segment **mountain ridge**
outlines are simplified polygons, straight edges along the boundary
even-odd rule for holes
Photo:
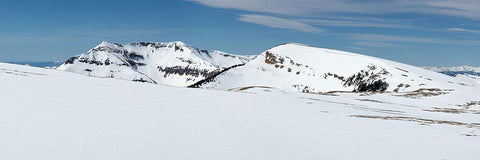
[[[434,67],[424,66],[422,68],[436,72],[442,73],[450,76],[454,76],[458,75],[467,74],[471,75],[480,76],[480,67],[468,66],[463,66],[445,67]]]
[[[418,90],[424,88],[439,88],[448,89],[460,84],[474,85],[478,84],[458,79],[441,74],[405,64],[370,56],[337,50],[295,43],[284,43],[267,50],[256,56],[248,57],[230,54],[219,51],[202,50],[179,41],[169,42],[136,42],[123,45],[105,41],[85,53],[71,58],[56,69],[99,77],[116,78],[142,82],[184,87],[230,90],[230,89],[257,86],[270,87],[290,91],[313,93],[322,93],[336,91],[371,92],[405,92]]]
[[[219,75],[208,83],[199,86],[200,88],[225,89],[239,88],[253,86],[265,86],[300,92],[315,93],[321,93],[335,91],[354,91],[358,92],[387,91],[393,92],[412,91],[424,88],[447,88],[450,86],[446,81],[457,81],[451,77],[412,66],[379,58],[336,50],[293,43],[286,43],[272,48],[260,54],[244,65],[234,68]]]

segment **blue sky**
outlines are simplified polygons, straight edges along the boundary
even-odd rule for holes
[[[148,0],[127,1],[111,0],[85,0],[81,1],[53,0],[32,1],[18,0],[2,2],[0,8],[0,61],[40,61],[63,60],[86,51],[104,40],[125,44],[130,42],[145,41],[163,42],[172,41],[182,41],[202,49],[215,49],[237,54],[258,54],[276,45],[288,42],[294,42],[323,47],[349,51],[388,59],[418,66],[448,66],[467,65],[480,66],[480,0],[424,0],[420,2],[411,0],[245,0],[164,0],[160,1]]]

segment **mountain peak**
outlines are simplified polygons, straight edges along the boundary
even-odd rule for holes
[[[305,44],[294,42],[290,42],[282,44],[281,44],[274,47],[274,48],[279,47],[301,47],[316,48],[320,48],[322,47],[318,47]]]
[[[143,82],[159,83],[167,85],[178,86],[187,86],[210,76],[225,68],[244,63],[249,59],[244,57],[217,52],[210,52],[198,49],[192,46],[189,46],[180,41],[166,42],[140,42],[130,43],[124,46],[114,43],[106,41],[102,41],[101,43],[86,53],[73,57],[57,68],[57,69],[99,77],[115,78]]]
[[[123,47],[123,45],[116,43],[115,43],[108,41],[105,40],[103,41],[94,48],[101,47]]]
[[[187,46],[187,44],[181,41],[172,41],[174,42],[170,42],[179,46]]]

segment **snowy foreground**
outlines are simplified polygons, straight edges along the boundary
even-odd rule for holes
[[[407,96],[402,96],[398,93],[368,94],[346,93],[334,93],[324,95],[286,92],[270,88],[256,87],[227,91],[180,88],[110,79],[89,77],[83,75],[66,72],[0,63],[0,159],[30,160],[34,159],[47,160],[118,160],[199,159],[206,160],[219,159],[224,160],[269,159],[273,160],[284,159],[369,159],[408,160],[414,159],[427,160],[474,160],[480,157],[480,101],[479,87],[463,87],[454,92],[444,91],[428,92],[429,96],[417,97],[412,93]]]

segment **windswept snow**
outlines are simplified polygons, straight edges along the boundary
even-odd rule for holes
[[[367,94],[338,92],[325,95],[288,92],[268,87],[251,87],[228,91],[181,88],[142,83],[137,83],[107,78],[90,77],[56,70],[52,70],[0,63],[0,159],[29,160],[33,159],[48,160],[102,160],[109,159],[124,160],[139,159],[143,160],[174,159],[244,160],[249,159],[267,160],[292,159],[387,159],[391,160],[422,159],[474,160],[480,158],[480,125],[479,121],[480,107],[479,87],[465,86],[444,94],[412,98],[400,93]],[[356,61],[366,58],[346,53],[325,53],[325,58],[334,55],[340,55],[357,67],[362,67],[372,62],[391,71],[392,76],[398,74],[376,59],[361,63]],[[431,73],[396,63],[412,75],[419,73]],[[327,64],[320,64],[311,67],[315,70],[303,70],[302,74],[309,72],[321,73]],[[297,59],[296,54],[291,54],[290,57],[298,63],[304,64],[315,61],[317,57],[303,60]],[[262,75],[270,73],[255,72],[259,78],[266,78]],[[437,74],[430,74],[432,78],[447,78]],[[351,74],[347,65],[344,72],[337,74]],[[274,68],[263,65],[268,71]],[[330,62],[331,67],[337,67],[334,62]],[[254,60],[252,64],[261,63]],[[273,50],[274,54],[281,50]]]

